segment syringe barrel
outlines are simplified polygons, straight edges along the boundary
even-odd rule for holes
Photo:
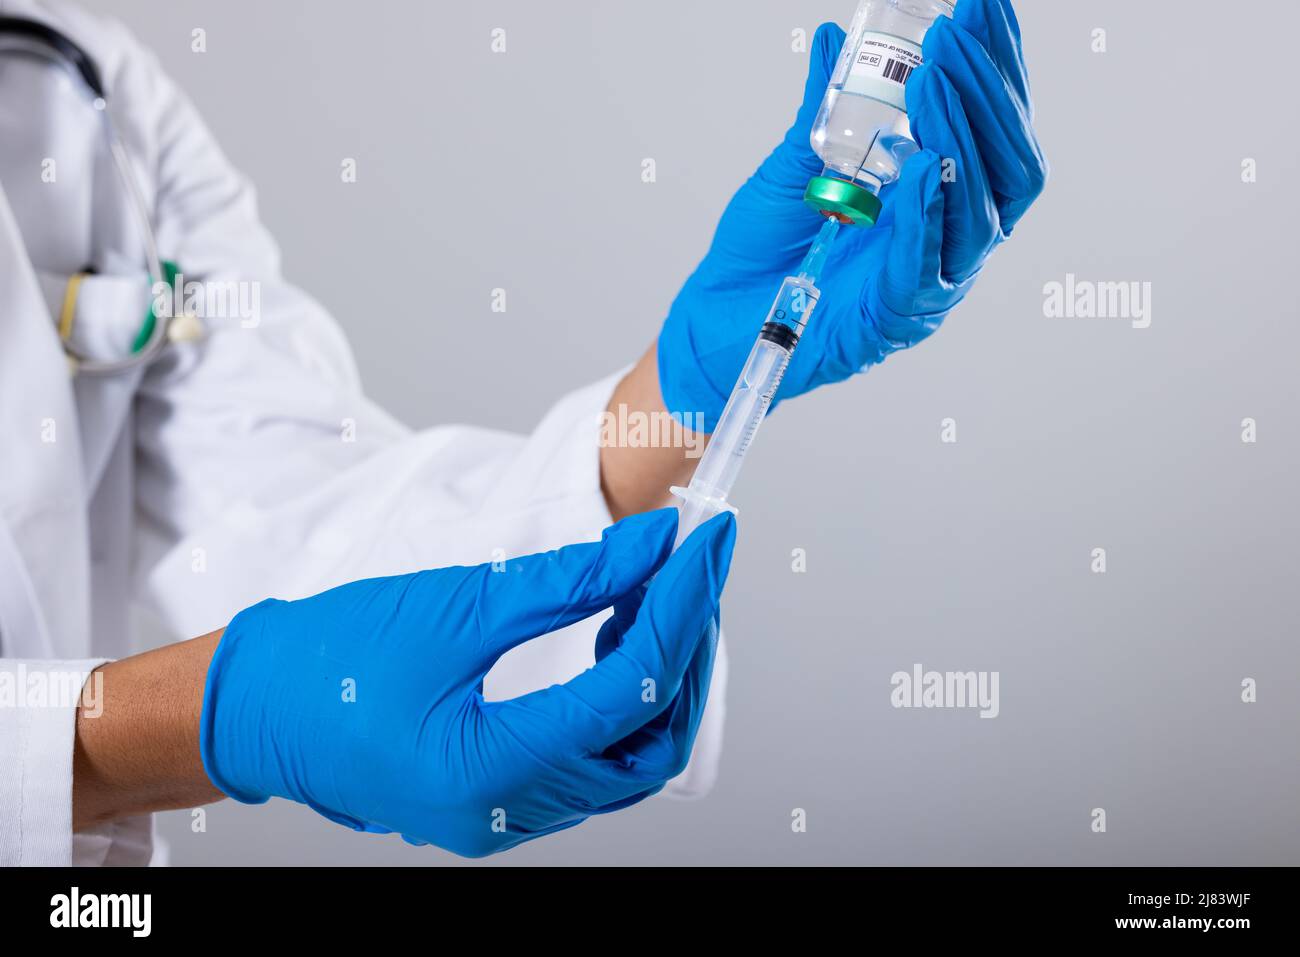
[[[711,498],[726,499],[740,472],[745,455],[769,408],[791,356],[791,350],[766,338],[760,338],[753,347],[738,381],[730,396],[691,482],[691,488]]]
[[[773,326],[784,326],[793,333],[793,340],[790,344],[791,351],[809,320],[820,295],[812,277],[802,274],[798,276],[787,277],[782,284],[766,319],[760,338]]]
[[[790,360],[820,295],[814,283],[824,266],[839,224],[832,218],[820,230],[802,264],[799,274],[785,279],[726,404],[688,488],[675,487],[670,490],[679,500],[678,546],[699,525],[725,510],[736,511],[727,501],[744,462],[744,458],[775,397]]]
[[[777,392],[800,335],[817,301],[819,292],[806,277],[790,277],[785,280],[731,393],[689,487],[700,498],[725,503],[740,472],[746,454]]]
[[[746,452],[764,418],[779,385],[792,353],[792,348],[761,335],[753,347],[740,377],[730,396],[704,454],[687,489],[672,488],[679,501],[678,535],[674,548],[680,546],[694,529],[722,511],[730,509],[727,498],[741,470]]]

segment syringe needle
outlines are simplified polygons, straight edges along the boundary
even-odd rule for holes
[[[826,222],[821,228],[800,266],[798,277],[814,284],[821,274],[825,266],[831,247],[841,225],[839,221],[832,217],[828,217]]]

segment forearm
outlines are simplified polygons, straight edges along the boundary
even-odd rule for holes
[[[205,636],[114,662],[97,669],[103,676],[102,706],[95,715],[78,708],[73,766],[73,830],[80,830],[120,818],[154,811],[196,806],[217,800],[224,796],[208,781],[199,753],[199,726],[207,668],[223,632],[219,630]]]
[[[73,775],[73,827],[79,830],[119,818],[160,810],[197,806],[223,797],[207,778],[199,752],[199,728],[207,669],[223,632],[218,632],[102,666],[104,707],[97,717],[78,710]],[[708,436],[685,432],[683,441],[664,444],[604,442],[600,450],[601,484],[609,508],[616,520],[664,505],[671,485],[687,483]],[[614,390],[607,409],[617,416],[643,416],[652,422],[667,414],[659,390],[656,350],[652,347]]]
[[[602,489],[613,518],[617,519],[667,505],[669,486],[687,484],[707,442],[707,435],[674,429],[672,435],[681,435],[683,441],[657,445],[626,442],[601,442],[600,457]],[[613,392],[607,411],[619,421],[656,421],[667,414],[660,391],[656,348],[653,344]]]

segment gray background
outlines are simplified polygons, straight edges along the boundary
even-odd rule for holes
[[[734,658],[725,757],[717,790],[701,803],[651,802],[483,863],[1300,864],[1300,655],[1296,641],[1296,278],[1297,152],[1293,45],[1300,19],[1295,2],[1255,2],[1241,20],[1220,3],[1020,2],[1043,144],[1054,167],[1049,189],[938,337],[856,380],[787,405],[767,426],[739,490],[742,535],[723,610]],[[194,98],[233,160],[259,184],[264,217],[283,245],[286,274],[325,303],[348,330],[371,393],[414,427],[454,420],[527,431],[548,401],[635,358],[653,338],[671,297],[703,252],[725,200],[783,133],[801,94],[808,57],[790,51],[790,31],[852,14],[853,0],[370,3],[117,1],[115,8]],[[210,810],[207,834],[190,834],[188,814],[163,816],[177,863],[462,863],[448,854],[345,831],[285,801],[257,810],[226,803]],[[917,662],[939,670],[1000,670],[1002,715],[891,709],[888,676]],[[1153,325],[1044,319],[1043,285],[1065,277],[1153,282]],[[515,180],[512,206],[485,201],[475,182]],[[359,183],[340,187],[339,161],[358,158]],[[506,27],[510,52],[493,56],[488,32]],[[488,309],[493,286],[510,290],[506,315]],[[1109,573],[1090,573],[1090,550],[1108,549]],[[1258,679],[1259,703],[1240,703],[1240,681]],[[1092,28],[1108,29],[1109,53],[1090,52]],[[641,158],[657,159],[658,183],[640,183]],[[1241,183],[1242,158],[1258,159],[1259,183]],[[1242,444],[1240,421],[1258,419],[1259,443]],[[939,442],[942,418],[958,420],[958,443]],[[194,26],[208,30],[208,53],[189,52]],[[1090,832],[1091,808],[1107,809],[1108,833]],[[808,833],[791,833],[793,807],[807,809]],[[790,572],[794,547],[808,550],[807,574]]]

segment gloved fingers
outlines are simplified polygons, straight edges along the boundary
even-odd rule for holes
[[[592,811],[592,816],[611,813],[636,805],[662,791],[665,785],[664,783],[659,783],[651,787],[636,792],[628,796],[601,806]]]
[[[912,107],[912,128],[918,141],[941,157],[941,186],[944,196],[944,223],[941,262],[942,274],[952,283],[962,283],[976,274],[1001,236],[1000,217],[980,153],[960,98],[940,66],[926,63],[909,78],[908,90]]]
[[[668,708],[655,719],[605,751],[603,757],[613,763],[612,771],[620,777],[629,779],[638,787],[670,780],[684,772],[689,761],[708,697],[719,638],[716,622],[710,622],[704,636],[700,642],[680,689]]]
[[[677,693],[709,622],[715,617],[730,563],[735,537],[734,517],[726,512],[697,529],[667,561],[649,587],[635,621],[619,647],[594,666],[568,682],[497,704],[498,712],[526,748],[554,760],[565,760],[601,752],[662,713]]]
[[[440,627],[455,633],[477,634],[480,645],[478,650],[484,670],[513,647],[588,617],[609,606],[650,577],[668,557],[676,536],[677,509],[666,508],[629,517],[605,530],[599,542],[571,545],[554,551],[507,560],[501,567],[486,565],[474,568],[458,587],[464,590],[463,600],[444,601]],[[467,621],[446,623],[446,615],[459,612]]]
[[[596,636],[594,652],[595,663],[598,663],[615,650],[621,643],[623,631],[616,620],[615,616],[611,616],[601,626]]]
[[[614,603],[612,616],[604,622],[598,632],[595,644],[595,661],[598,663],[621,645],[623,637],[633,625],[649,587],[643,584],[637,587]]]
[[[783,141],[760,167],[757,176],[773,184],[785,185],[792,189],[797,188],[800,198],[809,177],[821,172],[822,162],[812,148],[810,138],[815,119],[846,38],[845,32],[832,21],[820,25],[816,31],[809,52],[809,67],[802,101],[793,123],[786,133]]]
[[[1026,115],[1032,120],[1033,109],[1019,23],[1010,0],[963,0],[955,12],[953,23],[975,38],[986,50]]]
[[[976,141],[998,209],[1003,236],[1009,236],[1019,219],[1045,187],[1048,168],[1034,129],[1022,61],[1016,56],[1014,62],[1001,68],[981,41],[961,25],[943,17],[928,31],[922,47],[926,65],[940,67],[958,95]],[[992,45],[1000,51],[1013,44],[1018,51],[1018,39],[1002,39]],[[976,0],[985,9],[1005,9],[999,0]],[[910,83],[908,91],[909,115],[915,102]],[[924,110],[924,104],[915,101],[916,109]],[[1011,28],[1004,21],[1003,32]],[[931,145],[918,139],[922,146]]]
[[[509,850],[519,845],[569,829],[583,823],[590,814],[584,814],[553,825],[527,830],[516,830],[507,824],[507,830],[482,841],[478,845],[471,848],[448,848],[461,856],[472,858],[482,858]]]
[[[925,148],[906,162],[892,197],[892,232],[881,271],[865,286],[862,307],[868,328],[864,334],[879,336],[888,350],[907,348],[921,341],[935,330],[952,304],[949,300],[954,288],[942,278],[942,251],[945,216],[945,198],[941,188],[942,164],[938,155]]]
[[[570,769],[573,775],[567,786],[566,806],[571,807],[571,815],[584,817],[609,812],[630,806],[663,789],[667,781],[666,777],[639,776],[620,763],[601,756],[588,755],[571,759]]]

